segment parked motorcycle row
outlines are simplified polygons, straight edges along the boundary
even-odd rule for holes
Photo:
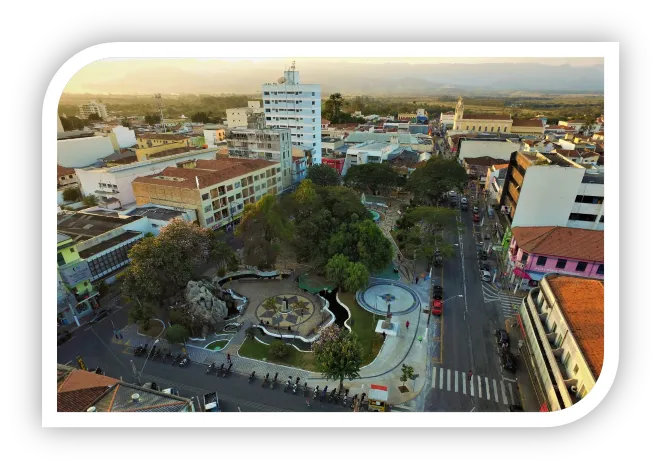
[[[146,354],[146,359],[154,361],[160,360],[161,363],[165,363],[166,361],[170,361],[172,366],[177,365],[180,367],[185,367],[190,364],[190,360],[186,355],[178,354],[176,357],[172,355],[170,351],[165,351],[158,349],[150,349],[149,344],[145,344],[134,347],[134,356],[140,357]]]

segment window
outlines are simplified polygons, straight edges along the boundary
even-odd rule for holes
[[[521,260],[521,263],[526,264],[528,259],[528,253],[524,253]]]
[[[545,266],[547,259],[548,258],[544,256],[540,256],[537,258],[536,265],[541,266]]]
[[[578,374],[579,369],[578,365],[575,365],[574,369],[573,370],[574,375]]]
[[[208,200],[209,198],[209,193],[204,193],[206,194],[202,194],[202,200]]]
[[[57,255],[57,260],[58,266],[61,266],[66,264],[66,263],[63,256],[61,252],[58,252]]]
[[[501,127],[499,126],[498,125],[497,132],[500,132],[501,131]]]
[[[75,252],[75,248],[71,247],[73,248],[70,248],[70,252]]]
[[[204,212],[206,213],[211,211],[212,207],[209,205],[204,207]]]
[[[472,128],[473,132],[475,130],[475,126],[473,126]]]
[[[566,265],[566,259],[558,259],[556,263],[556,268],[559,269],[564,269]]]
[[[315,96],[315,92],[312,92],[312,96]]]
[[[604,216],[601,216],[600,221],[602,224],[604,221]]]
[[[239,182],[241,181],[237,182],[234,184],[234,188],[240,188],[241,186],[241,182]]]
[[[213,223],[213,217],[208,218],[206,220],[206,224],[210,224]]]
[[[576,269],[576,271],[583,272],[586,270],[587,266],[587,262],[578,262]]]
[[[555,332],[557,328],[557,323],[553,323],[552,327],[551,328],[551,332]]]
[[[316,101],[312,101],[312,103],[310,104],[315,105],[316,103]]]
[[[494,128],[492,125],[491,130],[491,132],[494,132]]]
[[[504,130],[502,131],[507,132],[507,127],[504,127]]]
[[[481,131],[482,130],[482,126],[479,126],[478,129],[478,131]]]
[[[312,110],[312,113],[316,113],[316,111],[314,110]]]
[[[600,264],[598,268],[597,269],[596,273],[599,275],[604,275],[604,264]]]

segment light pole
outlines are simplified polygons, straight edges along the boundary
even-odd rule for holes
[[[155,350],[156,346],[160,341],[160,339],[157,339],[150,350],[145,359],[145,363],[144,363],[142,368],[139,373],[136,370],[133,360],[130,360],[133,370],[134,374],[139,385],[142,385],[141,381],[141,377],[145,366],[150,356]]]

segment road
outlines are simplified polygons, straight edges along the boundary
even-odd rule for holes
[[[432,325],[431,387],[425,402],[425,411],[471,411],[482,412],[507,411],[507,406],[514,401],[518,402],[517,389],[513,374],[502,371],[493,333],[495,328],[504,328],[504,318],[499,301],[484,300],[483,288],[489,288],[481,282],[478,264],[478,251],[470,207],[468,211],[460,211],[460,220],[463,226],[463,233],[450,229],[446,234],[446,242],[457,245],[454,257],[444,260],[442,278],[440,270],[435,269],[433,278],[435,283],[443,283],[445,300],[443,317]],[[472,377],[467,379],[471,370]]]
[[[206,375],[206,366],[192,364],[185,368],[170,365],[171,362],[146,361],[144,357],[135,357],[131,348],[113,342],[113,323],[116,328],[123,328],[128,321],[127,305],[112,307],[113,314],[92,326],[84,326],[75,331],[72,339],[58,347],[58,363],[76,365],[76,356],[81,355],[88,369],[99,367],[109,376],[131,383],[137,382],[132,370],[131,360],[133,360],[137,370],[142,372],[140,383],[152,381],[157,383],[162,389],[172,387],[179,389],[182,396],[201,400],[204,394],[211,391],[218,392],[221,411],[264,412],[288,412],[297,411],[332,412],[351,411],[348,407],[344,408],[339,404],[332,404],[311,400],[309,408],[300,390],[295,396],[289,391],[283,393],[283,376],[279,376],[278,383],[274,389],[262,387],[263,377],[257,377],[249,384],[247,376],[229,373],[224,379],[213,374]]]

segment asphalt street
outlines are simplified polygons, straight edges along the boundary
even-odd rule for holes
[[[342,412],[350,412],[349,407],[311,399],[309,408],[302,393],[302,385],[297,395],[292,395],[291,391],[283,392],[285,376],[279,376],[277,385],[272,389],[268,387],[262,387],[263,376],[258,376],[249,384],[247,376],[231,373],[223,379],[212,373],[206,375],[206,366],[191,363],[188,367],[171,366],[171,362],[146,361],[144,357],[135,357],[131,347],[113,343],[113,325],[119,329],[127,324],[127,305],[112,307],[113,313],[96,324],[84,326],[75,331],[72,339],[58,347],[57,362],[76,366],[76,356],[81,355],[88,369],[99,367],[109,376],[131,383],[137,383],[131,363],[132,359],[137,371],[142,373],[140,383],[155,382],[162,389],[170,387],[177,388],[182,396],[201,400],[204,394],[211,391],[216,391],[219,397],[221,411],[262,412]]]
[[[425,411],[472,411],[483,412],[506,411],[508,404],[519,399],[512,373],[501,371],[500,361],[493,330],[505,327],[500,302],[485,302],[478,264],[478,248],[473,229],[472,212],[460,211],[460,220],[463,225],[463,233],[459,234],[457,230],[447,230],[445,241],[456,245],[454,257],[444,260],[442,279],[440,269],[434,269],[433,282],[443,284],[445,304],[443,316],[432,325],[431,374],[431,389],[426,397]]]

